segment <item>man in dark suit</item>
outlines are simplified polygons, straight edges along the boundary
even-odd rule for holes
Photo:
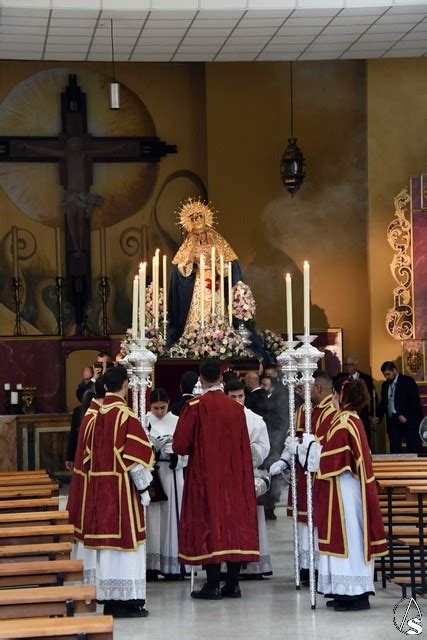
[[[250,371],[244,376],[244,381],[247,391],[245,399],[245,406],[254,412],[263,417],[266,410],[266,402],[267,396],[265,391],[260,384],[260,377],[258,371]]]
[[[188,400],[194,398],[193,390],[198,380],[198,374],[192,371],[186,371],[181,377],[180,384],[181,396],[176,402],[171,405],[170,410],[173,415],[179,416],[183,408],[186,404]]]
[[[390,453],[402,453],[401,443],[403,438],[406,443],[408,451],[412,453],[422,453],[422,445],[419,433],[419,425],[423,417],[418,388],[415,381],[412,377],[399,373],[393,362],[387,361],[380,367],[386,381],[382,384],[381,398],[377,421],[381,421],[385,414],[387,423],[387,431],[390,442]]]
[[[361,372],[358,368],[358,359],[354,356],[348,355],[344,357],[343,370],[336,378],[336,380],[344,377],[353,380],[361,379],[366,385],[370,399],[370,404],[362,408],[358,413],[364,425],[369,444],[371,445],[371,422],[372,418],[375,414],[374,407],[374,386],[372,377],[368,374]]]

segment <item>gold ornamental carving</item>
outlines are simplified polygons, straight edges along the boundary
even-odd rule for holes
[[[414,337],[412,289],[413,276],[411,255],[412,227],[409,217],[411,199],[407,188],[405,186],[394,199],[395,211],[395,217],[388,227],[387,232],[387,239],[395,254],[390,266],[391,272],[398,286],[393,289],[394,305],[387,311],[386,322],[386,327],[389,334],[395,339],[404,340]]]

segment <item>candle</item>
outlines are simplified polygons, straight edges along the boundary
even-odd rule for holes
[[[223,322],[224,321],[225,311],[225,300],[224,277],[224,257],[221,253],[220,258],[220,309],[221,321]]]
[[[17,279],[19,276],[19,267],[18,244],[18,229],[16,226],[12,226],[12,255],[13,273],[13,277]]]
[[[204,254],[201,254],[200,259],[200,304],[201,324],[202,330],[204,327],[204,318],[205,296],[205,261]]]
[[[214,320],[216,314],[215,311],[216,293],[215,289],[216,269],[216,250],[214,245],[211,250],[211,284],[212,316]]]
[[[23,386],[22,383],[17,383],[16,385],[16,389],[18,390],[22,390]]]
[[[18,392],[14,391],[12,391],[11,394],[11,404],[13,405],[17,405],[19,402],[19,396]]]
[[[155,256],[155,307],[154,311],[155,315],[155,328],[158,329],[159,325],[159,274],[160,268],[159,261],[160,249],[156,249]]]
[[[232,316],[233,318],[232,309],[232,266],[231,262],[232,261],[228,262],[228,305],[229,323],[230,328],[232,325]]]
[[[100,227],[100,259],[101,273],[101,277],[106,277],[107,270],[106,267],[106,234],[105,227]]]
[[[56,226],[55,230],[55,234],[56,256],[56,275],[58,278],[62,277],[61,251],[61,235],[60,228]]]
[[[291,277],[289,273],[286,273],[286,293],[287,325],[288,341],[293,341],[293,328],[292,305],[292,281]]]
[[[304,285],[304,331],[305,335],[310,335],[310,264],[306,260],[303,267]]]
[[[136,339],[137,335],[138,325],[138,289],[139,285],[138,278],[137,274],[134,278],[133,285],[132,309],[132,324],[131,328],[132,334],[132,339]]]
[[[146,294],[146,263],[140,263],[138,279],[139,285],[139,326],[140,336],[145,339],[145,330],[146,320],[145,316]]]
[[[9,383],[4,383],[4,391],[10,391],[11,387],[11,384]]]
[[[164,313],[163,314],[164,322],[166,322],[167,318],[167,259],[166,255],[163,255],[163,309]]]

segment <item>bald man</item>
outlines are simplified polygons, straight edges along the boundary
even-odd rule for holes
[[[266,410],[266,402],[267,394],[261,386],[259,373],[255,371],[250,371],[245,376],[244,381],[247,391],[245,402],[245,406],[262,417]]]

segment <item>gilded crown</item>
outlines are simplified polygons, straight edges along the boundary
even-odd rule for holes
[[[199,198],[194,198],[190,197],[183,202],[180,209],[176,212],[179,219],[178,224],[187,232],[191,231],[194,224],[192,218],[195,213],[199,212],[203,213],[206,226],[212,227],[215,223],[215,211],[211,208],[210,203],[205,202]]]

